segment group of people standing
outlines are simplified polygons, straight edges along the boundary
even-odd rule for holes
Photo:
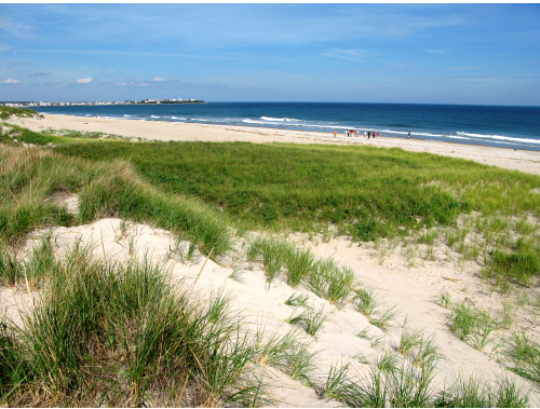
[[[365,131],[363,136],[369,138],[367,139],[379,137],[381,135],[377,132],[373,131]],[[360,135],[359,131],[352,130],[348,130],[344,133],[349,137],[355,136],[359,137]],[[334,130],[334,136],[337,137],[337,130]]]
[[[364,133],[364,137],[369,139],[372,138],[379,138],[380,136],[380,134],[378,132],[366,131]]]
[[[374,138],[379,138],[380,136],[381,135],[377,132],[373,131],[365,131],[364,133],[364,137],[369,139]],[[360,136],[359,131],[352,130],[348,130],[344,133],[346,133],[347,137],[357,136],[358,137]],[[411,137],[411,133],[409,132],[407,136],[408,139],[412,138]],[[334,130],[334,136],[337,137],[337,130]]]

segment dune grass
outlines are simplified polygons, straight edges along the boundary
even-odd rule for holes
[[[533,260],[540,258],[540,244],[526,215],[539,216],[540,194],[534,193],[540,186],[540,177],[483,165],[470,161],[422,153],[407,152],[400,149],[383,149],[366,146],[323,146],[319,145],[185,142],[181,143],[148,142],[133,144],[112,141],[106,144],[71,144],[54,148],[64,154],[100,161],[128,157],[143,178],[168,192],[197,196],[230,216],[235,226],[244,230],[297,231],[326,233],[330,224],[334,224],[340,233],[349,235],[355,242],[407,236],[424,228],[428,230],[420,241],[433,247],[438,232],[430,229],[435,226],[446,228],[444,235],[449,245],[456,246],[466,259],[478,259],[482,253],[487,259],[485,275],[499,279],[509,279],[526,285],[539,272]],[[487,239],[483,254],[479,244],[465,244],[465,238],[473,229]],[[500,236],[512,229],[525,240],[515,246],[510,240],[500,241]],[[480,216],[468,226],[460,226],[459,218],[473,211]],[[510,222],[508,218],[513,216],[520,221]]]
[[[489,336],[496,326],[496,323],[486,311],[472,307],[469,303],[465,302],[456,307],[453,311],[451,318],[452,321],[450,329],[459,339],[468,343],[476,349],[481,351],[489,342]]]
[[[528,336],[523,332],[521,333],[512,333],[511,346],[506,354],[513,362],[513,366],[511,366],[511,370],[520,375],[540,385],[540,346],[538,339]]]
[[[6,120],[12,117],[23,117],[21,118],[37,116],[37,112],[31,109],[25,108],[18,108],[14,107],[0,106],[0,119]]]
[[[124,161],[97,164],[74,158],[70,158],[37,148],[24,148],[2,145],[0,153],[0,240],[14,245],[31,230],[53,225],[68,226],[73,224],[90,222],[100,218],[114,216],[150,223],[175,232],[184,234],[204,252],[214,249],[213,255],[221,254],[230,247],[231,235],[228,222],[225,216],[194,198],[163,193],[140,179],[130,164]],[[71,215],[65,207],[54,202],[51,197],[57,192],[77,193],[79,198],[79,215]]]
[[[364,146],[333,146],[278,144],[224,143],[216,144],[199,142],[177,143],[148,142],[143,144],[128,144],[114,143],[90,149],[83,145],[60,147],[64,153],[100,160],[131,157],[136,167],[145,177],[169,191],[195,194],[208,202],[222,207],[239,219],[255,222],[257,227],[284,226],[299,230],[312,222],[329,222],[348,225],[354,238],[363,240],[398,234],[398,227],[410,228],[452,223],[457,215],[474,209],[488,215],[498,212],[506,215],[521,211],[537,211],[540,197],[528,192],[540,185],[540,177],[486,166],[474,162],[428,154],[406,152],[400,149],[381,149]]]
[[[61,260],[52,260],[48,251],[38,250],[26,268],[27,275],[46,277],[47,283],[43,295],[32,311],[23,316],[24,326],[20,328],[9,322],[0,335],[0,389],[5,403],[14,406],[148,406],[215,406],[237,401],[247,403],[252,402],[259,385],[243,373],[255,354],[255,347],[239,334],[241,323],[228,312],[226,296],[221,296],[206,309],[188,290],[170,285],[165,270],[147,263],[116,264],[110,261],[93,261],[85,249],[75,247]]]
[[[311,250],[298,248],[294,244],[283,239],[259,235],[249,245],[246,254],[248,261],[262,261],[269,287],[276,277],[283,276],[289,286],[295,289],[298,285],[303,284],[318,296],[325,299],[340,308],[347,304],[352,298],[353,289],[355,285],[353,272],[346,268],[341,268],[333,259],[325,259],[315,260]]]
[[[385,353],[375,362],[367,365],[364,372],[354,371],[351,376],[350,362],[343,365],[332,365],[325,383],[321,388],[324,396],[333,398],[346,404],[350,407],[469,407],[528,407],[528,395],[507,378],[502,378],[493,385],[489,383],[484,383],[475,378],[464,379],[460,377],[456,383],[438,392],[434,382],[434,367],[433,362],[419,370],[410,366],[405,362],[398,362],[397,357],[389,353]]]
[[[255,360],[256,363],[274,366],[290,376],[293,380],[299,380],[310,383],[310,375],[316,368],[314,361],[317,353],[310,350],[311,343],[298,340],[302,337],[295,328],[283,335],[279,335],[277,332],[271,335],[269,340],[264,343],[261,341],[262,337],[262,332],[258,332],[258,337]]]
[[[293,314],[287,321],[290,325],[294,325],[304,329],[306,333],[314,337],[315,337],[318,331],[323,328],[326,322],[330,316],[332,312],[326,312],[323,308],[316,311],[311,308],[306,308],[303,312]]]
[[[3,127],[3,131],[0,135],[0,142],[15,145],[19,145],[24,142],[24,143],[37,145],[58,144],[67,144],[81,142],[73,135],[69,136],[69,137],[50,134],[43,132],[35,132],[28,129],[10,123],[9,125],[7,124]]]

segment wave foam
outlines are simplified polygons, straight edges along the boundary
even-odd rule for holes
[[[527,143],[540,144],[540,140],[534,139],[516,138],[508,137],[500,135],[486,135],[470,133],[460,131],[456,134],[472,138],[493,139],[504,141]]]
[[[266,121],[285,122],[297,122],[299,121],[298,119],[283,117],[285,118],[276,118],[263,116],[259,119]]]

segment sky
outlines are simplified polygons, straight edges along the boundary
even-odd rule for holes
[[[118,100],[150,98],[194,98],[209,101],[268,101],[420,103],[540,106],[540,4],[158,4],[0,4],[0,101],[59,101]]]

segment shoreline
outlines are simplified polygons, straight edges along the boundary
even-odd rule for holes
[[[367,139],[362,136],[358,137],[334,136],[329,133],[258,127],[187,123],[181,122],[154,121],[85,117],[72,115],[46,114],[43,120],[32,118],[19,118],[8,121],[38,132],[51,128],[58,130],[63,129],[84,132],[98,132],[148,140],[226,142],[240,141],[258,143],[269,143],[273,142],[290,143],[345,145],[365,145],[388,148],[400,148],[413,152],[423,152],[476,161],[483,164],[540,175],[540,151],[516,150],[506,148],[427,140],[414,139],[381,137],[380,139]]]

